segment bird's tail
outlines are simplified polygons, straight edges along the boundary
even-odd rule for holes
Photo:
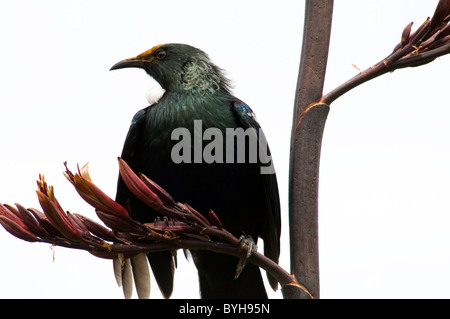
[[[259,267],[249,263],[245,267],[239,277],[235,278],[237,264],[238,266],[239,259],[235,257],[206,251],[192,251],[194,261],[198,270],[201,298],[206,299],[267,299],[267,294],[263,282]]]

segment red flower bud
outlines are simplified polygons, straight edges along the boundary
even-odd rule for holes
[[[129,217],[129,215],[125,208],[116,202],[108,196],[98,187],[91,181],[88,171],[88,167],[86,163],[79,172],[80,173],[74,175],[71,171],[66,168],[66,172],[64,174],[68,180],[72,183],[76,190],[83,199],[92,206],[97,209],[108,212],[112,214],[116,214],[122,217]]]
[[[430,28],[433,30],[438,27],[442,25],[441,24],[445,22],[450,14],[450,1],[448,0],[440,0],[436,8],[433,16],[430,23]]]
[[[80,220],[81,220],[86,227],[89,231],[89,232],[98,237],[104,240],[111,241],[115,241],[116,239],[114,232],[109,229],[108,229],[88,218],[88,217],[77,214],[73,214]]]
[[[26,241],[33,242],[34,242],[38,240],[36,236],[30,232],[28,228],[22,224],[17,223],[13,220],[8,218],[3,215],[0,215],[0,224],[11,234],[16,237]]]
[[[153,181],[143,174],[139,174],[139,175],[141,179],[147,187],[148,187],[162,200],[165,206],[169,208],[174,206],[176,204],[171,195],[164,189]]]
[[[66,214],[62,208],[59,204],[54,194],[53,188],[52,186],[48,187],[45,181],[43,176],[40,175],[40,178],[37,182],[39,190],[37,190],[38,199],[40,203],[45,215],[52,226],[56,228],[63,236],[73,241],[77,241],[81,240],[82,234],[78,230],[71,222]]]
[[[212,224],[217,227],[221,230],[222,230],[222,224],[219,218],[213,210],[209,210],[209,217],[210,219]]]
[[[17,210],[13,208],[13,210],[8,209],[5,205],[0,205],[0,223],[8,232],[17,237],[26,241],[32,242],[37,241],[37,238],[16,214]]]
[[[126,232],[131,230],[135,230],[135,228],[131,222],[131,219],[127,218],[128,217],[123,217],[96,209],[96,212],[97,216],[101,219],[104,224],[112,229]]]
[[[15,204],[21,217],[21,219],[25,224],[33,233],[34,234],[42,238],[47,238],[48,234],[38,221],[31,212],[19,204]]]
[[[40,203],[45,215],[52,226],[53,226],[65,237],[73,241],[81,241],[82,234],[78,230],[71,222],[68,217],[62,209],[54,196],[52,187],[50,187],[48,195],[44,193],[39,190],[37,191],[38,199]]]
[[[120,174],[126,185],[132,193],[142,201],[153,209],[158,210],[162,208],[163,204],[161,200],[156,193],[149,188],[133,171],[126,163],[125,161],[119,158],[119,168]]]
[[[401,39],[401,45],[402,47],[408,44],[410,35],[413,22],[412,22],[406,26],[403,31]]]

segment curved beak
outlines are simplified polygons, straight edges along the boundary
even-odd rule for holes
[[[109,71],[114,70],[126,68],[144,68],[144,61],[140,59],[134,58],[131,58],[127,59],[120,61],[112,66]]]

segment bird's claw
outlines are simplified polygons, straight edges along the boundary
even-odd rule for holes
[[[154,220],[154,222],[155,224],[161,221],[161,217],[159,216],[157,216]]]
[[[242,235],[239,239],[239,246],[243,245],[243,244],[247,246],[248,247],[246,256],[239,259],[239,262],[237,266],[235,278],[236,280],[242,272],[246,264],[248,259],[252,254],[257,252],[257,246],[251,236],[246,236]]]
[[[162,221],[163,222],[164,222],[166,226],[169,226],[169,223],[171,220],[173,224],[175,221],[174,219],[170,219],[166,216],[163,216],[162,218],[159,216],[157,216],[154,221],[155,224]]]

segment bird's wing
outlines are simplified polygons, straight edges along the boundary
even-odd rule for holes
[[[121,158],[137,173],[142,171],[141,163],[144,150],[142,144],[144,138],[147,112],[153,106],[150,106],[137,112],[134,116],[126,138],[122,152]],[[158,285],[164,297],[169,298],[173,289],[174,263],[172,253],[168,251],[163,252],[149,253],[147,257]],[[122,178],[119,175],[116,197],[116,201],[127,209],[130,214],[130,216],[139,220],[139,216],[148,216],[148,218],[156,218],[156,214],[152,217],[151,209],[136,198],[130,191],[125,184]],[[136,288],[144,291],[143,295],[148,294],[150,282],[148,276],[139,276],[140,273],[146,274],[146,271],[134,271],[136,259],[129,263],[125,263],[124,268],[131,264],[133,267],[133,272]],[[140,262],[139,266],[142,270],[144,265]],[[141,220],[141,222],[148,222],[151,220]],[[124,284],[124,289],[128,288]]]
[[[265,193],[266,203],[265,207],[267,208],[263,215],[266,220],[265,223],[265,227],[261,236],[264,241],[264,254],[271,259],[278,263],[280,251],[280,236],[281,228],[280,205],[277,181],[274,169],[271,173],[259,174]],[[270,151],[260,126],[251,108],[246,103],[234,97],[231,101],[231,108],[237,120],[244,129],[251,128],[255,129],[258,134],[258,146],[266,148],[268,158],[261,160],[261,156],[257,156],[262,168],[268,164],[273,165],[270,156]],[[277,284],[275,279],[269,276],[269,280],[272,287],[276,289]],[[270,159],[269,164],[266,159]]]
[[[128,132],[125,141],[122,151],[122,158],[130,160],[136,158],[135,154],[138,145],[137,140],[142,136],[145,124],[146,113],[148,108],[140,110],[134,115]]]

